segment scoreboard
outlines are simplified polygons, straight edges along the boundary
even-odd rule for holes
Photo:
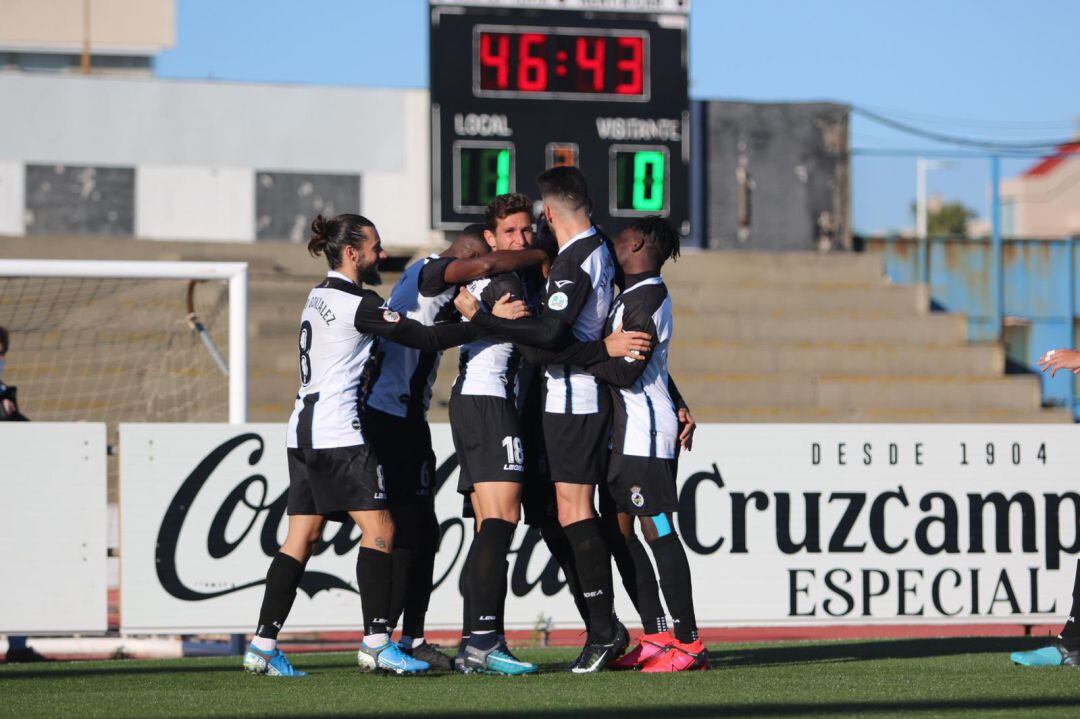
[[[684,236],[689,233],[689,174],[690,156],[687,36],[690,0],[430,0],[430,54],[432,221],[435,229],[459,229],[482,220],[485,206],[498,194],[519,191],[536,198],[536,176],[556,165],[578,165],[586,175],[594,204],[593,221],[613,234],[634,216],[665,215]]]

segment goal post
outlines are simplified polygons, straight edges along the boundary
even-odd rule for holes
[[[0,259],[0,280],[8,278],[52,278],[160,280],[196,280],[226,282],[228,299],[228,421],[235,424],[247,422],[247,301],[248,264],[244,262],[131,261],[95,260],[72,260]],[[0,314],[0,326],[4,320]]]

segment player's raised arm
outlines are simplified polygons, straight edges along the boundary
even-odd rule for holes
[[[359,333],[367,333],[391,340],[405,346],[426,351],[437,351],[447,349],[473,340],[480,336],[481,332],[476,326],[465,323],[452,323],[427,326],[391,310],[377,293],[369,291],[365,295],[357,308],[354,324]]]
[[[548,261],[548,256],[544,251],[536,249],[526,249],[524,250],[500,250],[469,259],[458,259],[446,265],[443,272],[444,281],[448,284],[464,284],[473,280],[521,270],[530,267],[540,265]]]

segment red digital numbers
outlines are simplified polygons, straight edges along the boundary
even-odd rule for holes
[[[494,76],[493,89],[506,90],[509,86],[510,36],[481,33],[480,38],[480,62],[483,75],[482,82],[482,87],[493,87],[490,78]]]
[[[479,90],[500,93],[543,93],[547,94],[645,96],[647,65],[645,35],[598,35],[569,32],[526,32],[524,28],[506,28],[507,32],[479,32],[478,65]]]
[[[578,67],[578,78],[577,87],[578,91],[603,93],[605,84],[605,57],[606,37],[580,37],[576,38],[575,60]],[[586,80],[586,74],[591,74],[591,83]],[[593,49],[588,49],[591,44]]]
[[[519,39],[518,82],[518,89],[525,92],[544,92],[547,88],[548,67],[545,52],[548,36],[541,34],[530,33],[521,35]]]
[[[641,95],[643,88],[643,64],[644,58],[643,39],[639,37],[617,37],[616,41],[619,58],[616,63],[616,70],[621,81],[614,86],[616,94]]]

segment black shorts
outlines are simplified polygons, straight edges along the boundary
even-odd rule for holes
[[[610,446],[610,413],[603,405],[601,411],[591,414],[560,414],[545,412],[542,418],[545,447],[551,482],[560,483],[597,485],[605,479],[607,470],[607,458]]]
[[[362,429],[365,440],[373,449],[383,470],[390,503],[432,503],[436,463],[428,424],[424,419],[399,417],[369,407],[364,410],[362,421]]]
[[[288,515],[323,515],[335,521],[345,521],[350,511],[387,509],[387,494],[381,468],[370,446],[366,445],[321,449],[303,449],[291,448],[287,450],[290,481],[287,505]]]
[[[525,477],[524,464],[524,447],[522,441],[519,417],[512,400],[491,396],[467,395],[454,394],[451,398],[449,411],[453,441],[459,464],[458,492],[465,493],[473,491],[473,484],[489,481],[523,482]]]
[[[607,478],[609,492],[619,512],[641,516],[650,516],[677,511],[678,503],[676,484],[676,459],[654,458],[612,453]]]

